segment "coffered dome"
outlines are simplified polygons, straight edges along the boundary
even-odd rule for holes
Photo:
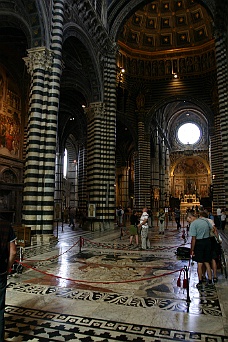
[[[155,1],[152,1],[136,11],[125,23],[119,36],[119,44],[126,47],[134,52],[140,51],[151,52],[155,52],[173,49],[179,49],[196,47],[212,40],[213,38],[213,34],[212,19],[204,7],[192,0],[159,0]]]

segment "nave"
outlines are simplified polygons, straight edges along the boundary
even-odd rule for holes
[[[228,331],[227,279],[218,271],[219,282],[213,287],[205,285],[200,291],[195,287],[198,281],[195,263],[179,259],[175,253],[178,246],[183,245],[189,246],[190,237],[184,245],[183,230],[177,231],[175,223],[170,222],[164,235],[159,235],[157,226],[150,228],[151,249],[143,251],[129,245],[128,229],[124,229],[121,238],[119,227],[109,232],[97,232],[84,231],[77,227],[74,231],[67,225],[58,228],[58,238],[47,244],[25,248],[22,273],[15,272],[8,279],[6,315],[6,341],[22,342],[63,341],[103,342],[120,341],[144,342],[148,341],[228,341]],[[180,274],[182,287],[186,268],[190,278],[189,295],[186,289],[177,286],[177,281]],[[221,233],[223,240],[223,248],[227,254],[227,231]]]

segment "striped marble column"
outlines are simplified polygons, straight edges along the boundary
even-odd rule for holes
[[[88,126],[87,130],[88,134],[87,145],[88,160],[87,167],[87,187],[89,202],[96,205],[96,216],[95,229],[108,229],[114,218],[114,185],[115,181],[114,172],[115,158],[114,160],[115,152],[115,146],[112,141],[112,135],[115,130],[113,126],[113,119],[109,117],[109,116],[105,109],[105,103],[91,103],[89,108],[87,110]]]
[[[145,133],[145,127],[143,117],[143,113],[139,113],[138,118],[138,152],[137,169],[135,169],[135,203],[136,209],[140,210],[144,207],[150,208],[151,203],[150,202],[151,181],[150,170],[151,169],[150,164],[150,135]]]
[[[63,0],[52,1],[53,7],[52,15],[51,48],[50,50],[44,47],[34,48],[28,50],[28,57],[24,58],[26,65],[31,76],[30,105],[28,119],[28,130],[26,156],[25,181],[25,185],[23,197],[23,224],[32,228],[33,234],[52,234],[53,225],[55,174],[56,141],[57,123],[59,100],[60,79],[62,70],[61,52],[62,46],[63,9],[64,5]]]
[[[61,213],[63,210],[63,202],[62,204],[63,198],[62,188],[63,170],[63,161],[62,154],[60,153],[56,153],[55,172],[55,187],[54,198],[55,206],[62,208],[61,209]],[[59,215],[56,215],[56,211],[55,213],[55,217],[56,219],[60,219]]]
[[[219,101],[219,113],[220,123],[218,118],[215,119],[215,134],[220,135],[216,139],[212,137],[212,143],[214,141],[219,144],[216,149],[212,144],[212,161],[213,182],[213,192],[214,210],[218,207],[228,207],[228,123],[227,119],[228,115],[228,95],[227,72],[227,38],[223,36],[216,32],[215,43],[216,52],[217,70],[218,97]],[[220,156],[220,160],[215,157],[215,153],[218,152]],[[220,142],[222,147],[222,153],[217,151],[220,149]],[[220,172],[224,169],[224,173]]]
[[[96,218],[94,228],[102,230],[109,229],[114,227],[115,201],[115,166],[116,122],[116,72],[115,51],[104,57],[104,87],[103,102],[94,102],[86,109],[87,117],[87,190],[89,202],[96,205]]]
[[[87,186],[87,149],[84,143],[81,142],[79,146],[78,160],[77,173],[78,177],[77,178],[77,182],[78,182],[77,186],[78,194],[77,192],[75,193],[76,205],[80,210],[81,211],[85,212],[87,209],[87,203],[89,199],[88,197]]]
[[[160,200],[160,206],[161,208],[165,206],[165,157],[166,159],[165,151],[166,149],[164,139],[162,139],[162,142],[160,148],[161,148],[161,152],[160,169],[160,175],[159,180],[160,180],[159,184],[161,197]]]
[[[165,190],[167,193],[166,200],[167,198],[166,203],[168,200],[169,196],[171,187],[170,172],[170,159],[169,150],[166,146],[165,156],[166,160],[165,167]],[[166,204],[167,206],[167,203]]]
[[[153,190],[152,204],[153,208],[152,208],[155,213],[157,211],[159,207],[160,189],[160,173],[159,154],[159,137],[158,128],[157,128],[155,129],[154,130],[154,151],[155,149],[154,155],[155,153],[154,157],[151,162],[152,162],[151,169],[152,167],[151,178],[151,182]]]

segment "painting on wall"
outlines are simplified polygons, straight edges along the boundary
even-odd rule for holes
[[[181,197],[183,194],[183,186],[181,185],[175,185],[175,196],[173,197]]]
[[[21,103],[19,95],[15,91],[10,89],[10,87],[14,89],[12,81],[7,78],[4,70],[0,69],[0,154],[4,155],[18,158],[20,154],[21,132]]]
[[[208,195],[208,188],[207,184],[200,184],[200,196],[203,197],[207,197]]]

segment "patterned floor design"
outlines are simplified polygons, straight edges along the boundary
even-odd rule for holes
[[[72,315],[68,315],[56,313],[13,306],[6,306],[6,337],[7,341],[22,342],[68,341],[75,342],[103,342],[120,341],[143,342],[181,341],[216,342],[228,342],[228,336],[205,334],[197,332],[193,332],[174,330],[156,327],[130,324],[99,319],[90,318]]]
[[[119,229],[109,232],[94,232],[73,231],[66,225],[63,232],[59,232],[59,240],[48,244],[39,245],[24,249],[23,261],[29,265],[30,269],[23,267],[22,273],[15,273],[9,277],[7,293],[12,301],[8,301],[6,311],[6,342],[40,342],[53,341],[86,342],[110,342],[114,341],[147,342],[185,341],[210,342],[228,342],[228,336],[218,335],[223,333],[227,334],[226,322],[227,310],[223,310],[227,301],[219,295],[225,290],[226,282],[221,274],[218,285],[211,287],[205,285],[200,291],[195,287],[198,280],[196,269],[196,264],[192,266],[188,260],[179,260],[175,254],[177,246],[183,245],[182,232],[175,231],[172,226],[165,232],[165,236],[158,235],[157,227],[151,231],[151,248],[146,251],[142,251],[134,246],[129,246],[129,234],[119,237]],[[188,266],[191,274],[190,294],[191,302],[186,302],[186,290],[177,286],[177,279],[179,275],[179,270]],[[156,326],[151,325],[151,319],[146,321],[148,325],[144,325],[143,315],[152,312],[157,315]],[[124,316],[122,323],[121,312],[133,313],[140,312],[139,320],[132,320],[140,324],[133,324],[128,316]],[[96,311],[91,313],[90,308],[100,308],[108,311],[110,320],[105,320],[105,314],[100,320]],[[200,328],[202,323],[213,322],[217,328],[208,330],[216,334],[205,333],[206,327]],[[48,303],[62,302],[68,310],[66,314],[55,306],[48,307]],[[173,318],[168,328],[159,321],[159,317]],[[114,284],[118,279],[129,280],[126,284]],[[61,265],[67,265],[67,274],[61,272]],[[36,302],[45,303],[46,308],[40,305],[36,307]],[[83,238],[83,244],[80,249],[78,241]],[[87,283],[77,283],[77,279],[87,281]],[[181,317],[180,323],[176,321],[174,317]],[[29,300],[28,304],[24,302],[24,298]],[[149,281],[140,280],[149,277]],[[192,331],[182,330],[189,329],[193,326]],[[115,315],[110,314],[112,308]],[[186,325],[182,326],[182,318]],[[188,326],[188,321],[194,322]],[[91,279],[96,282],[90,284]],[[81,312],[80,307],[86,309]],[[80,312],[81,316],[74,315]]]
[[[34,284],[16,282],[10,281],[7,288],[16,292],[46,296],[56,296],[60,298],[66,298],[72,300],[89,302],[90,301],[110,303],[120,306],[126,306],[134,308],[138,307],[143,308],[156,308],[161,310],[194,314],[200,314],[217,317],[222,316],[222,313],[217,294],[216,287],[209,287],[205,286],[201,291],[195,290],[198,295],[191,293],[192,297],[190,305],[186,300],[187,299],[186,290],[182,290],[182,295],[177,294],[177,298],[167,298],[168,287],[163,285],[149,286],[147,290],[148,297],[133,296],[115,292],[109,293],[101,291],[93,291],[88,289],[84,290],[72,288],[63,288],[55,286],[36,285]],[[157,295],[158,291],[162,292],[163,289],[164,297]]]

